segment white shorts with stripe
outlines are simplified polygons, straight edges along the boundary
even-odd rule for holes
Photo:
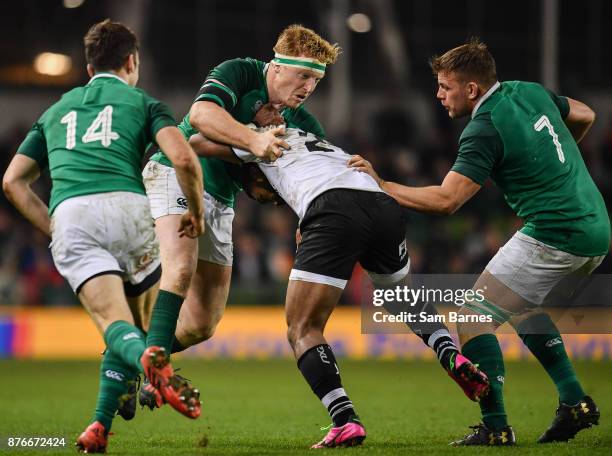
[[[203,197],[205,209],[205,231],[198,239],[198,259],[225,266],[232,266],[233,260],[232,225],[235,211],[205,192]],[[151,206],[151,211],[154,219],[169,215],[182,215],[187,209],[187,200],[178,182],[174,168],[150,160],[145,167],[143,173],[145,187]]]

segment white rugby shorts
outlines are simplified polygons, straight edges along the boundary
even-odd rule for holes
[[[52,241],[50,245],[54,262],[59,272],[65,277],[76,294],[89,279],[106,273],[120,275],[125,283],[127,296],[137,296],[156,283],[161,274],[158,242],[156,238],[148,200],[145,195],[129,192],[108,192],[74,197],[61,202],[54,211],[51,223]]]
[[[541,305],[550,292],[554,289],[565,296],[571,296],[582,277],[589,275],[600,265],[605,256],[587,257],[578,256],[565,252],[543,243],[519,231],[503,246],[499,250],[486,266],[486,270],[492,274],[509,288],[527,301],[536,305]]]
[[[217,200],[208,193],[204,192],[205,220],[205,231],[198,239],[198,259],[225,266],[232,266],[233,260],[232,225],[234,217],[234,210]],[[151,211],[154,219],[169,215],[182,215],[187,209],[187,200],[178,182],[174,168],[159,163],[155,161],[149,161],[143,171],[144,184],[151,206]]]

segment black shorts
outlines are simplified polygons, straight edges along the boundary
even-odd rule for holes
[[[345,189],[334,189],[321,194],[310,204],[300,225],[302,239],[297,251],[292,278],[296,279],[295,270],[345,281],[351,278],[353,267],[358,262],[370,273],[385,275],[396,273],[406,268],[409,259],[406,247],[406,223],[403,211],[397,202],[385,193]]]

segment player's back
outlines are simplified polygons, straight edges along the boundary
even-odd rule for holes
[[[607,252],[610,233],[609,219],[603,199],[587,170],[579,149],[550,93],[539,84],[517,81],[503,83],[501,89],[492,96],[490,102],[482,105],[485,109],[477,111],[476,117],[490,115],[490,120],[499,134],[503,145],[503,155],[494,168],[491,177],[502,190],[508,203],[515,212],[527,221],[523,231],[541,241],[578,255],[596,255]]]
[[[145,194],[140,171],[142,158],[147,145],[161,124],[173,124],[173,118],[162,104],[151,98],[143,91],[129,85],[115,75],[105,73],[96,75],[87,85],[68,91],[60,100],[44,113],[38,123],[46,141],[49,168],[53,184],[50,206],[50,212],[64,199],[80,195],[118,191],[128,191]]]
[[[285,139],[291,149],[284,151],[282,156],[272,163],[259,163],[260,167],[270,182],[287,203],[296,213],[300,219],[304,216],[309,204],[319,195],[329,190],[341,188],[377,192],[382,191],[374,179],[368,175],[347,166],[350,155],[340,148],[315,135],[296,128],[287,128]]]

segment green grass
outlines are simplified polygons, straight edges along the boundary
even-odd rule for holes
[[[468,426],[479,421],[479,406],[469,402],[435,362],[371,361],[358,362],[344,360],[341,365],[344,384],[369,432],[363,447],[341,450],[355,455],[420,454],[472,454],[477,453],[552,454],[612,454],[612,362],[582,362],[575,365],[584,386],[597,402],[603,414],[601,425],[582,432],[569,444],[536,445],[535,440],[552,420],[557,400],[554,388],[542,369],[535,363],[507,363],[506,404],[510,421],[517,434],[518,448],[448,448],[448,442],[465,434]],[[307,448],[324,434],[319,428],[330,423],[326,412],[307,386],[292,361],[216,361],[178,360],[174,363],[202,390],[203,414],[197,421],[188,420],[167,407],[153,412],[139,410],[135,419],[128,423],[117,417],[109,444],[109,454],[167,455],[312,454]],[[0,446],[0,453],[21,454],[74,454],[73,442],[92,416],[97,388],[97,366],[95,362],[52,362],[0,361],[0,434],[4,439],[8,436],[65,436],[70,446],[62,451],[36,450],[6,450],[6,439]]]

